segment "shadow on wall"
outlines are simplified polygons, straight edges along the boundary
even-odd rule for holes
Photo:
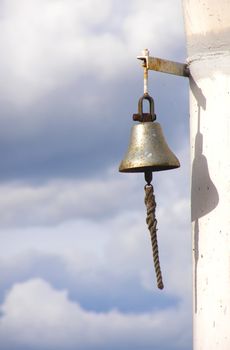
[[[219,196],[216,188],[210,177],[209,172],[207,159],[203,153],[203,136],[200,131],[201,107],[204,111],[206,108],[206,99],[201,90],[191,76],[190,81],[190,87],[193,94],[196,99],[198,108],[197,123],[197,132],[195,140],[195,150],[194,157],[192,165],[192,173],[191,196],[191,218],[194,223],[194,230],[193,234],[194,240],[194,260],[195,264],[194,269],[194,282],[195,298],[194,302],[195,312],[197,312],[197,270],[199,258],[199,219],[215,209],[218,204],[219,200]]]

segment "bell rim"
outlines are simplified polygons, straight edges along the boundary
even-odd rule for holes
[[[168,164],[157,166],[146,166],[134,167],[128,168],[120,166],[119,168],[119,172],[124,173],[139,173],[149,171],[154,172],[170,170],[176,169],[180,167],[180,164],[178,160],[178,164],[172,165],[166,165]]]

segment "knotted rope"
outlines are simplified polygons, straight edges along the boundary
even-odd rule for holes
[[[157,235],[157,221],[155,215],[155,211],[156,205],[155,198],[153,190],[153,186],[149,183],[144,187],[145,189],[145,203],[147,210],[147,215],[146,222],[148,226],[148,228],[150,232],[152,247],[153,258],[155,270],[157,281],[157,285],[159,289],[163,289],[164,288],[161,271],[160,265],[158,248]]]

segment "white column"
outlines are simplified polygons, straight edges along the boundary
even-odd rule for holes
[[[188,60],[192,77],[190,79],[190,127],[191,149],[191,202],[193,246],[193,345],[194,350],[230,350],[230,0],[184,0],[184,14],[187,40]]]

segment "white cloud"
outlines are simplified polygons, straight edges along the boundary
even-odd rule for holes
[[[6,260],[0,264],[6,270],[23,271],[24,266],[33,266],[32,262],[37,256],[54,255],[61,258],[65,266],[65,272],[73,282],[76,276],[80,284],[87,286],[97,285],[99,289],[105,290],[107,285],[107,276],[111,277],[111,283],[116,290],[116,284],[130,279],[146,290],[154,290],[155,278],[152,259],[149,235],[145,221],[146,214],[144,205],[143,176],[139,174],[119,174],[112,169],[104,175],[103,179],[93,179],[70,181],[54,181],[38,186],[34,186],[27,184],[5,184],[0,187],[0,204],[2,255]],[[165,293],[184,299],[190,295],[191,282],[189,276],[191,275],[190,236],[188,187],[188,164],[184,164],[187,157],[187,150],[178,155],[184,166],[179,170],[154,175],[155,192],[157,203],[158,235],[161,263],[166,286]],[[34,272],[31,269],[30,273],[32,278]]]
[[[106,313],[97,313],[84,310],[79,304],[69,301],[67,291],[58,291],[54,289],[46,281],[39,279],[34,279],[21,284],[15,284],[8,293],[4,303],[1,308],[3,314],[0,321],[0,336],[2,345],[6,350],[11,349],[17,349],[21,347],[32,349],[36,349],[45,346],[46,349],[71,349],[75,348],[88,349],[96,349],[121,348],[126,349],[133,348],[134,345],[139,348],[144,348],[155,347],[165,349],[173,349],[183,349],[188,347],[190,342],[190,333],[188,329],[190,325],[188,321],[186,306],[182,304],[177,307],[163,311],[143,313],[144,314],[124,314],[115,310],[112,310]]]
[[[126,33],[126,38],[130,40],[130,44],[132,48],[137,47],[143,48],[147,46],[157,52],[164,52],[167,46],[172,49],[177,39],[182,40],[183,38],[183,18],[181,10],[181,1],[175,1],[171,2],[167,0],[157,1],[146,0],[142,1],[136,0],[134,3],[132,14],[126,18],[124,25]]]
[[[88,75],[95,76],[99,79],[116,79],[124,74],[130,66],[138,65],[134,57],[139,54],[141,49],[148,46],[154,54],[172,50],[176,43],[183,38],[183,27],[180,0],[174,0],[173,4],[168,0],[160,1],[128,1],[128,5],[120,9],[113,0],[89,0],[85,1],[79,0],[23,0],[19,2],[15,0],[5,0],[1,4],[3,14],[0,20],[0,40],[1,56],[0,61],[1,79],[0,90],[3,98],[21,104],[28,104],[52,90]]]
[[[67,221],[86,219],[101,219],[118,215],[120,213],[137,210],[145,211],[144,204],[144,179],[143,174],[123,174],[119,173],[117,168],[105,170],[102,177],[98,178],[90,178],[73,180],[71,179],[51,180],[48,182],[40,184],[35,184],[20,182],[12,182],[0,184],[0,227],[40,226],[55,225]],[[161,215],[161,207],[165,211],[169,212],[173,210],[178,214],[188,208],[189,184],[189,176],[188,147],[183,145],[182,149],[178,156],[183,166],[178,170],[153,174],[153,181],[157,203],[157,207],[158,215]],[[164,217],[162,221],[166,221]]]
[[[138,195],[137,176],[125,177],[120,175],[117,170],[111,173],[104,174],[103,179],[69,180],[55,180],[39,185],[35,185],[27,183],[8,183],[0,185],[0,225],[4,227],[17,226],[31,226],[56,224],[67,220],[73,220],[76,218],[102,218],[108,215],[114,215],[119,211],[129,208],[133,202],[137,202]]]
[[[101,178],[51,180],[41,184],[2,182],[0,186],[0,201],[1,251],[0,274],[5,283],[12,273],[11,287],[2,306],[4,314],[0,320],[0,337],[5,350],[16,349],[50,348],[61,349],[76,348],[111,349],[111,345],[125,350],[136,345],[160,349],[159,345],[175,344],[175,349],[184,349],[188,343],[187,333],[190,326],[188,314],[190,293],[190,260],[188,242],[189,229],[186,171],[154,176],[154,181],[156,197],[160,254],[165,282],[165,295],[180,300],[180,304],[164,311],[135,314],[126,314],[113,310],[103,313],[89,312],[69,299],[67,291],[57,291],[47,281],[36,279],[12,286],[13,282],[39,276],[53,282],[62,263],[63,268],[60,285],[72,292],[79,289],[94,291],[95,286],[102,295],[124,290],[128,279],[147,293],[155,290],[155,278],[153,268],[149,235],[146,227],[143,186],[144,182],[143,175],[118,174],[115,168],[104,173]],[[0,86],[1,100],[9,100],[10,115],[2,113],[2,120],[6,119],[3,138],[17,139],[17,132],[22,144],[29,135],[28,146],[44,121],[52,129],[53,117],[49,116],[53,106],[46,114],[42,108],[28,118],[26,113],[16,113],[15,123],[9,121],[15,114],[13,104],[29,105],[58,88],[76,84],[76,90],[86,90],[75,102],[75,107],[82,103],[90,109],[99,99],[104,100],[104,94],[98,94],[98,82],[125,81],[128,73],[133,75],[138,63],[135,58],[144,47],[148,47],[153,55],[157,56],[175,50],[175,43],[180,43],[183,35],[182,17],[179,0],[171,1],[130,0],[126,2],[107,0],[5,0],[1,2],[2,8],[0,22],[0,67],[1,79]],[[97,81],[94,95],[89,97],[86,86],[90,83],[88,76]],[[50,141],[47,145],[56,149],[68,147],[64,142],[58,146]],[[36,144],[34,158],[41,146]],[[24,119],[19,126],[18,118]],[[84,123],[84,112],[81,117]]]
[[[63,268],[59,283],[73,293],[80,289],[100,292],[101,296],[109,294],[114,295],[119,291],[122,295],[123,290],[128,285],[126,281],[132,281],[141,291],[157,293],[156,288],[149,235],[145,221],[145,215],[143,185],[143,176],[130,174],[119,174],[113,177],[113,170],[105,175],[103,180],[95,179],[71,182],[51,182],[40,187],[18,184],[8,184],[2,185],[0,198],[4,198],[1,205],[2,223],[9,228],[1,230],[2,254],[1,268],[5,270],[1,277],[7,281],[10,272],[15,279],[21,276],[28,278],[40,276],[55,281],[56,271],[59,267],[58,258],[62,262]],[[152,344],[152,332],[156,331],[162,339],[155,323],[159,321],[159,330],[164,328],[164,323],[175,327],[168,337],[165,342],[171,341],[175,333],[182,343],[176,347],[184,349],[183,332],[188,332],[191,306],[191,280],[190,244],[189,209],[187,194],[188,170],[184,166],[182,169],[154,176],[155,191],[157,202],[158,233],[161,263],[165,285],[164,296],[180,300],[180,306],[156,314],[128,315],[113,311],[101,314],[87,312],[78,305],[70,302],[65,293],[60,294],[43,282],[28,284],[17,285],[9,292],[8,297],[13,296],[13,300],[20,290],[30,299],[35,289],[44,291],[43,300],[49,300],[45,293],[54,293],[63,309],[51,307],[54,317],[47,320],[47,333],[43,339],[45,344],[56,344],[53,329],[57,332],[61,326],[70,330],[59,335],[60,349],[63,343],[70,347],[80,343],[87,349],[91,345],[82,337],[71,333],[71,327],[65,324],[60,326],[59,319],[73,318],[71,324],[77,327],[79,321],[84,329],[83,333],[91,332],[93,341],[97,343],[96,332],[104,342],[97,346],[101,349],[108,348],[108,344],[112,344],[119,348],[116,342],[117,337],[127,343],[138,323],[149,324],[145,333],[147,344]],[[27,306],[26,321],[21,323],[21,330],[12,313],[7,300],[4,305],[5,315],[2,320],[5,337],[2,339],[11,338],[12,346],[29,344],[29,349],[33,342],[39,346],[43,345],[35,340],[43,330],[43,308],[34,309]],[[38,269],[39,265],[33,262],[42,260],[52,264],[53,272],[43,265]],[[108,321],[112,327],[105,330],[111,337],[104,336],[101,330]],[[27,322],[32,320],[33,331],[27,335]],[[186,151],[179,156],[183,163],[187,156]],[[66,316],[71,305],[74,315]],[[138,334],[142,342],[143,326]],[[32,298],[39,304],[39,295]],[[21,319],[25,310],[20,310]],[[115,326],[118,320],[121,328]],[[122,334],[122,326],[127,332]],[[175,319],[179,320],[176,327]],[[86,319],[90,314],[91,320]],[[19,331],[21,336],[16,338]],[[181,316],[184,321],[179,322]],[[125,323],[130,324],[130,329]],[[71,281],[70,285],[65,281]],[[37,324],[33,319],[37,319]]]
[[[33,266],[33,262],[38,258],[42,259],[53,255],[61,258],[69,277],[74,281],[77,275],[78,284],[97,285],[102,291],[107,289],[107,276],[110,276],[110,283],[116,288],[117,283],[122,285],[123,281],[131,279],[136,281],[137,285],[142,285],[142,288],[154,291],[155,277],[152,259],[150,237],[145,222],[145,213],[140,211],[122,213],[115,217],[98,222],[78,220],[57,226],[7,230],[1,232],[2,254],[1,268],[7,271],[20,271],[28,270],[27,266]],[[186,224],[187,218],[176,215],[174,210],[168,213],[163,210],[159,218],[159,229],[158,233],[160,254],[167,294],[184,298],[190,287],[189,273],[190,267],[189,228]],[[167,214],[170,218],[167,222],[163,221]],[[30,270],[31,275],[36,272]],[[12,242],[18,243],[12,246]],[[7,272],[4,277],[7,279]]]
[[[101,221],[83,220],[78,220],[66,223],[58,226],[2,230],[1,235],[2,248],[1,273],[4,283],[18,276],[47,276],[47,270],[51,279],[56,278],[56,270],[60,268],[59,260],[63,267],[59,280],[65,284],[68,279],[75,290],[77,286],[90,291],[95,287],[104,295],[108,287],[108,281],[115,294],[118,290],[122,291],[129,280],[140,288],[152,293],[157,292],[152,258],[150,237],[145,222],[145,214],[142,210],[130,212],[120,213],[116,216]],[[158,218],[159,228],[158,232],[160,257],[165,285],[164,295],[172,296],[184,300],[190,299],[191,283],[190,278],[191,274],[190,247],[189,241],[190,229],[185,209],[182,215],[174,208],[169,212],[162,210]],[[51,262],[53,271],[49,271]],[[48,265],[46,269],[44,263]]]

